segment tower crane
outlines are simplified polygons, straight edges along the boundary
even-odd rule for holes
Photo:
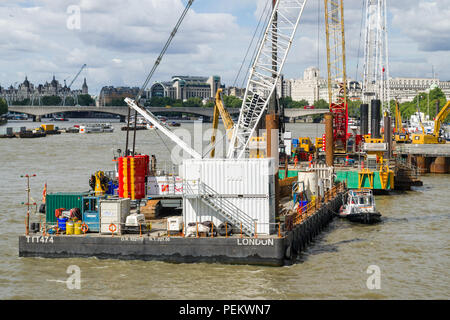
[[[83,64],[81,68],[73,79],[69,85],[67,89],[70,90],[70,89],[72,85],[76,80],[80,74],[87,65],[85,64]],[[64,92],[63,106],[65,106],[66,96],[66,92]]]
[[[328,92],[330,107],[330,111],[333,115],[333,123],[334,149],[336,154],[345,154],[347,149],[348,114],[347,95],[348,91],[347,86],[346,61],[345,40],[344,9],[343,0],[325,0],[325,19],[326,39],[327,55],[328,77]]]

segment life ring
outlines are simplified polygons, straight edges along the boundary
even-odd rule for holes
[[[88,225],[85,223],[84,222],[81,226],[81,229],[83,233],[87,233],[87,232],[89,229]]]
[[[109,232],[110,230],[113,234],[117,229],[117,228],[115,224],[111,223],[109,226]]]

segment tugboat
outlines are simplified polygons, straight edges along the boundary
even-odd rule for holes
[[[347,203],[343,205],[340,209],[339,215],[341,218],[345,218],[352,222],[367,224],[372,224],[377,223],[381,221],[381,215],[376,209],[375,200],[373,195],[372,190],[349,190],[347,197]]]

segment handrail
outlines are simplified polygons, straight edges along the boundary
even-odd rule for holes
[[[198,187],[198,191],[194,193],[194,191],[189,183],[185,181],[184,185],[186,186],[184,189],[186,193],[194,195],[198,194],[200,198],[204,200],[206,204],[217,210],[226,218],[230,220],[230,222],[239,223],[239,222],[243,223],[243,227],[250,233],[255,233],[254,226],[255,220],[250,217],[243,211],[225,198],[219,197],[219,193],[204,183],[199,180],[191,180],[197,183]]]
[[[298,225],[304,222],[308,218],[314,215],[322,206],[322,199],[317,196],[316,201],[312,202],[312,201],[302,207],[298,207],[297,211],[293,218],[294,225]],[[344,192],[345,188],[345,184],[341,182],[330,189],[325,192],[323,200],[327,203],[337,196],[338,193]]]

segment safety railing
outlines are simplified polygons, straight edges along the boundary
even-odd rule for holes
[[[299,206],[296,211],[293,217],[293,226],[301,224],[316,213],[324,204],[336,198],[338,194],[345,192],[345,184],[341,182],[325,192],[323,198],[317,196],[314,201],[310,201],[309,203],[304,206]]]

